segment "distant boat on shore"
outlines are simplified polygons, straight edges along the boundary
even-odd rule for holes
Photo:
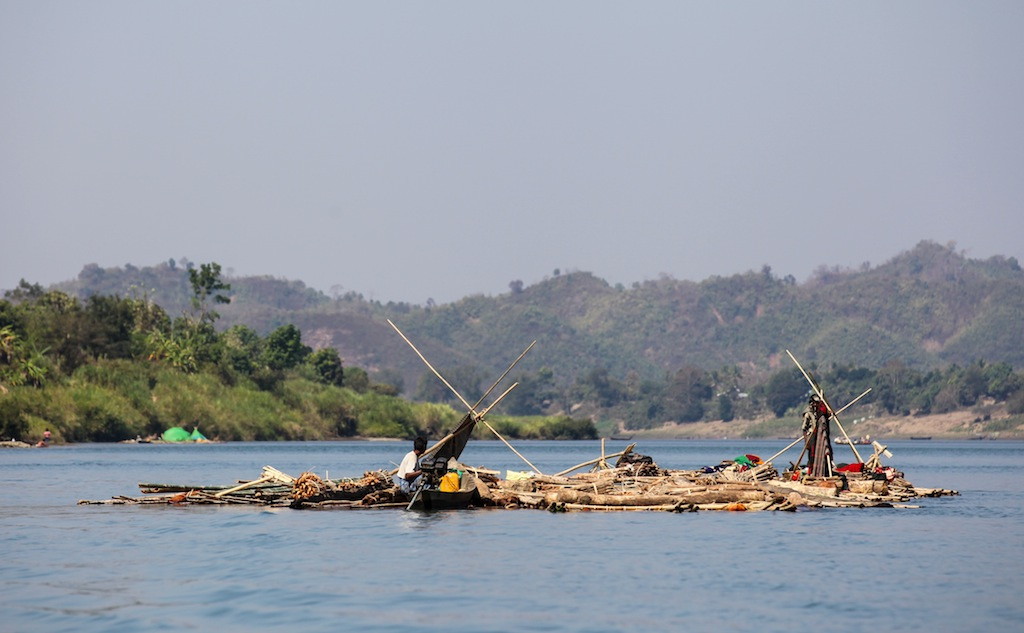
[[[931,440],[933,436],[911,436],[910,439],[913,440]]]
[[[846,445],[850,444],[859,445],[870,445],[871,443],[870,435],[866,435],[859,438],[853,438],[839,437],[834,440],[834,443],[838,445]]]

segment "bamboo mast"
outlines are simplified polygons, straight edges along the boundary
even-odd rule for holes
[[[766,460],[765,463],[770,462],[777,458],[784,453],[789,450],[804,438],[803,437],[799,437],[786,447]],[[869,388],[846,405],[834,413],[837,415],[851,406],[872,390]],[[801,460],[803,454],[801,452]],[[798,462],[796,466],[800,466]]]
[[[444,437],[424,452],[424,455],[433,454],[454,437],[454,433],[450,433]],[[479,420],[495,406],[513,389],[520,383],[516,382],[504,392],[476,418]],[[397,468],[396,470],[392,472],[397,472]]]
[[[539,474],[543,474],[494,429],[483,417],[495,405],[519,383],[516,383],[502,394],[496,401],[481,414],[477,413],[474,406],[469,404],[467,400],[438,372],[415,346],[389,318],[387,321],[415,352],[427,366],[449,389],[466,407],[477,422],[481,422],[499,439],[535,471]],[[537,342],[533,341],[510,366],[498,381],[489,389],[487,393],[493,390],[500,381]],[[450,440],[451,435],[448,435],[426,452],[434,452],[444,442]]]
[[[804,369],[791,352],[787,349],[787,353],[800,370],[812,388],[825,404],[830,414],[830,417],[836,421],[837,425],[847,440],[857,460],[859,464],[864,462],[851,439],[844,429],[835,412],[825,398],[821,390]]]
[[[505,371],[480,398],[473,407],[474,409],[479,406],[483,401],[497,386],[508,374],[523,357],[530,351],[537,341],[535,340],[515,359]],[[492,405],[481,414],[481,416],[485,414],[505,395],[499,397]]]
[[[478,416],[482,418],[492,409],[510,392],[516,387],[517,387],[519,383],[515,382],[504,392],[490,405],[482,412]]]
[[[528,465],[538,474],[543,474],[542,471],[535,466],[525,457],[520,453],[502,436],[485,420],[481,418],[480,421],[500,440]]]
[[[771,462],[778,457],[790,449],[794,446],[800,441],[806,439],[803,437],[799,437],[783,449],[778,452],[766,460],[765,459],[765,463]],[[802,453],[801,456],[802,459]]]
[[[387,321],[410,346],[426,365],[452,392],[465,406],[474,416],[476,415],[473,406],[468,403],[456,389],[438,372],[415,346],[389,318]]]

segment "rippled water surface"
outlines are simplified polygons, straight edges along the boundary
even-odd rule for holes
[[[90,445],[0,451],[0,631],[291,631],[600,631],[733,630],[798,631],[824,627],[832,631],[936,631],[1023,630],[1024,544],[1023,442],[891,442],[892,461],[916,486],[960,489],[959,497],[920,500],[917,509],[840,509],[777,513],[550,513],[539,511],[474,510],[428,514],[398,510],[304,511],[250,507],[78,506],[77,500],[139,495],[137,483],[224,484],[257,478],[265,464],[295,475],[307,470],[335,478],[393,466],[409,448],[406,442],[252,443],[202,445]],[[788,441],[645,441],[636,448],[665,468],[696,468],[746,453],[771,456]],[[520,442],[515,446],[542,471],[555,472],[600,455],[600,442]],[[518,458],[499,442],[471,441],[462,461],[499,470],[526,468]]]

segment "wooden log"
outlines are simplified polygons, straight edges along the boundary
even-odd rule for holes
[[[573,485],[574,481],[575,480],[563,477],[544,475],[535,475],[528,479],[539,484],[560,485],[567,485],[565,486]]]
[[[559,506],[560,509],[565,511],[588,512],[640,512],[673,511],[676,506],[672,504],[641,506],[620,506],[585,504],[564,504]]]
[[[264,476],[256,480],[241,484],[232,488],[219,491],[213,494],[216,497],[222,497],[229,494],[276,480],[276,475],[264,475]]]
[[[685,495],[682,496],[687,502],[699,504],[708,503],[726,503],[756,501],[764,501],[769,495],[764,491],[759,489],[751,490],[714,490],[710,489],[703,492]]]
[[[350,509],[359,504],[359,501],[345,500],[324,500],[313,505],[320,508],[345,509]]]
[[[194,490],[204,490],[214,492],[224,490],[225,486],[220,485],[216,486],[193,486],[177,484],[139,483],[138,486],[144,494],[174,493],[187,492]]]
[[[202,491],[194,491],[187,494],[185,500],[192,503],[219,504],[249,504],[253,502],[250,499],[244,498],[218,496]]]
[[[680,502],[700,504],[707,503],[765,500],[765,493],[759,490],[743,491],[708,491],[686,495],[625,495],[595,494],[572,490],[561,490],[546,494],[543,500],[549,504],[556,503],[562,504],[573,503],[588,505],[621,506],[673,505]]]
[[[863,479],[859,480],[850,478],[847,482],[847,487],[851,493],[860,494],[879,494],[883,495],[888,494],[888,489],[887,482],[883,480]]]
[[[612,492],[615,488],[614,482],[609,480],[599,481],[595,480],[588,482],[582,483],[571,487],[571,489],[587,492],[592,492],[596,494],[607,494]]]
[[[667,487],[653,487],[645,491],[648,494],[659,494],[673,496],[680,496],[699,493],[709,490],[708,486],[679,487],[673,486]]]
[[[959,492],[955,490],[923,488],[912,487],[911,490],[912,494],[917,497],[930,497],[953,496],[959,496]]]
[[[490,488],[485,483],[476,477],[475,482],[476,489],[481,501],[485,505],[492,505],[494,502],[494,498]]]
[[[712,503],[708,504],[691,504],[683,506],[674,505],[630,506],[610,506],[587,504],[565,504],[558,507],[567,512],[652,512],[659,511],[680,512],[719,511],[728,510],[740,504],[733,503]],[[761,511],[771,508],[771,504],[762,502],[742,503],[744,510],[749,511]]]
[[[838,488],[833,486],[825,487],[809,485],[798,482],[782,480],[777,480],[765,485],[769,490],[778,491],[784,490],[789,491],[795,491],[806,497],[808,496],[817,497],[833,497],[838,496]]]

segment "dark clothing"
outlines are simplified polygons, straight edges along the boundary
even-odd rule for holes
[[[825,403],[819,400],[810,402],[803,416],[803,431],[809,456],[808,463],[808,474],[817,477],[825,477],[831,475],[833,459],[830,432],[830,417]]]

